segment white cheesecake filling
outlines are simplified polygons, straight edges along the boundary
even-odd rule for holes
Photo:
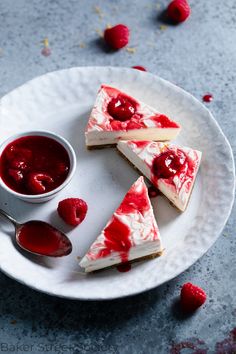
[[[181,128],[159,128],[151,127],[153,128],[139,129],[134,129],[126,131],[109,131],[97,130],[89,131],[85,133],[86,143],[87,146],[117,144],[119,140],[147,140],[162,141],[173,140],[178,134]]]

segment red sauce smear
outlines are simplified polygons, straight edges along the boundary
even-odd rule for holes
[[[112,252],[119,252],[121,257],[121,261],[125,263],[126,262],[128,261],[128,253],[131,247],[131,242],[129,238],[130,232],[129,227],[124,224],[117,218],[115,217],[114,216],[111,222],[104,230],[105,241],[104,242],[106,248],[102,250],[99,256],[100,257],[104,257],[108,255]]]
[[[109,118],[111,130],[116,131],[120,130],[123,131],[134,129],[140,129],[146,127],[142,120],[143,116],[139,111],[139,103],[133,98],[123,93],[117,93],[117,91],[110,87],[103,85],[102,87],[110,98],[109,103],[105,102],[104,111],[109,115],[110,119]],[[172,121],[166,116],[162,114],[157,114],[148,118],[153,121],[157,127],[164,128],[179,128],[180,126],[176,123]]]
[[[113,131],[122,130],[120,131],[125,131],[134,129],[138,129],[145,128],[145,124],[141,121],[140,122],[141,115],[137,114],[134,114],[130,120],[125,122],[116,121],[114,120],[110,121],[110,124]]]
[[[104,235],[105,239],[104,243],[106,248],[102,249],[98,254],[98,258],[105,257],[113,252],[119,252],[121,259],[122,263],[128,262],[128,256],[130,248],[131,248],[130,231],[129,227],[118,219],[116,216],[114,216],[109,224],[104,230]],[[116,214],[127,214],[135,212],[143,213],[150,208],[150,204],[145,188],[146,188],[142,183],[141,187],[135,183],[130,189],[126,195],[120,206],[116,211]]]
[[[216,354],[231,353],[236,353],[236,328],[234,328],[229,334],[229,336],[221,342],[216,343]]]
[[[209,351],[208,350],[205,345],[205,342],[199,339],[195,338],[193,338],[191,342],[189,341],[184,341],[173,345],[170,351],[170,354],[180,354],[183,352],[184,354],[185,350],[183,349],[190,349],[192,350],[192,354],[205,354]]]
[[[154,116],[149,119],[152,119],[156,124],[157,125],[162,128],[179,128],[180,126],[176,122],[172,121],[166,116],[162,114],[158,114]]]
[[[133,144],[138,148],[144,148],[151,143],[149,142],[151,141],[142,141],[136,140],[138,141],[132,141],[132,145]]]
[[[50,225],[46,223],[39,221],[29,221],[23,225],[20,229],[18,233],[18,241],[21,246],[26,249],[30,251],[44,255],[62,256],[70,253],[72,248],[71,244],[68,240],[63,237],[64,236],[61,232]]]
[[[145,67],[141,66],[132,66],[132,68],[138,70],[143,71],[147,71],[147,69]]]
[[[120,121],[111,119],[110,124],[112,128],[112,130],[124,130],[139,129],[144,128],[146,127],[143,121],[141,121],[142,115],[137,112],[136,112],[129,118],[130,119],[125,121],[125,118],[122,122],[121,118]],[[156,127],[161,128],[178,128],[180,127],[177,123],[172,121],[166,116],[164,115],[158,114],[156,115],[148,118],[151,120],[155,123]]]
[[[9,144],[4,150],[0,158],[0,176],[6,185],[13,190],[19,193],[31,195],[46,193],[60,186],[65,180],[68,174],[70,167],[69,155],[63,146],[56,141],[50,138],[42,136],[27,136],[18,139]]]
[[[211,94],[207,94],[202,97],[202,98],[204,102],[208,103],[212,101],[213,99],[213,95]]]
[[[141,184],[142,188],[137,190],[136,186],[134,185],[128,192],[125,197],[120,206],[117,210],[117,214],[123,214],[132,213],[136,211],[140,212],[142,214],[150,208],[150,203],[146,192],[143,185],[142,186]]]
[[[160,193],[155,187],[151,186],[148,188],[148,194],[150,198],[154,198],[158,196]]]
[[[206,347],[205,342],[197,338],[194,338],[190,341],[185,341],[178,343],[172,345],[170,352],[170,354],[180,354],[186,352],[183,350],[187,349],[191,349],[192,350],[192,354],[205,354],[208,352],[208,348]],[[214,353],[219,354],[231,354],[236,353],[236,328],[234,328],[224,340],[216,343]]]
[[[124,263],[120,264],[116,267],[119,272],[127,272],[131,270],[131,264],[129,263]]]

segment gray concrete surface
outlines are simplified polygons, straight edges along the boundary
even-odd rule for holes
[[[208,105],[227,136],[235,152],[236,148],[236,110],[235,99],[236,77],[236,4],[234,0],[226,0],[190,1],[192,12],[191,18],[184,25],[161,27],[159,15],[169,1],[139,0],[112,0],[108,1],[96,0],[0,0],[0,96],[34,77],[53,70],[74,66],[95,65],[106,65],[123,66],[144,65],[151,72],[159,75],[179,85],[200,99],[204,93],[209,92],[214,95],[214,101]],[[0,302],[0,352],[10,353],[104,353],[108,354],[119,353],[124,354],[143,353],[147,354],[172,353],[236,353],[236,333],[230,333],[236,326],[236,274],[235,207],[222,235],[208,253],[187,271],[167,284],[149,292],[126,299],[104,302],[91,302],[67,301],[35,292],[0,274],[1,297]],[[130,47],[136,48],[136,53],[130,53],[125,50],[115,53],[107,52],[100,44],[98,30],[102,30],[108,24],[125,23],[131,28],[132,36]],[[175,303],[181,284],[187,281],[191,281],[203,287],[208,295],[208,301],[202,309],[190,317],[183,317]],[[48,57],[41,56],[42,40],[48,37],[52,54]],[[102,16],[96,12],[94,6],[99,6],[102,11]]]

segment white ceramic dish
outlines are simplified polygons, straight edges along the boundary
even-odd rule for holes
[[[1,144],[0,149],[0,156],[3,151],[7,146],[9,144],[17,139],[27,136],[42,136],[50,138],[56,141],[62,145],[66,150],[69,156],[70,164],[70,169],[67,177],[65,181],[59,186],[53,190],[49,192],[43,194],[31,195],[24,194],[16,192],[8,187],[4,182],[0,176],[0,186],[9,193],[18,198],[24,201],[32,203],[40,203],[45,202],[55,197],[60,191],[66,187],[71,180],[75,172],[76,168],[76,156],[74,151],[70,143],[60,135],[47,131],[42,131],[36,130],[38,131],[29,131],[21,133],[16,134],[10,137]]]
[[[8,136],[25,130],[46,129],[63,135],[72,145],[76,151],[79,167],[71,183],[58,196],[46,203],[32,206],[17,199],[4,191],[0,191],[0,207],[10,212],[21,221],[38,218],[48,221],[66,231],[73,244],[73,253],[67,257],[53,260],[28,256],[19,252],[14,246],[8,233],[8,226],[2,220],[0,230],[0,266],[2,271],[19,281],[33,288],[49,294],[76,299],[110,299],[135,294],[157,286],[178,275],[190,266],[208,250],[220,234],[230,213],[234,197],[235,172],[231,148],[224,135],[209,111],[198,101],[188,93],[170,83],[150,74],[131,69],[86,67],[65,70],[48,74],[31,81],[2,98],[0,102],[0,139],[5,140]],[[77,256],[82,256],[104,226],[130,186],[138,176],[136,171],[112,149],[87,151],[85,146],[84,131],[91,108],[98,88],[101,83],[113,85],[157,108],[160,111],[179,121],[184,126],[177,142],[203,151],[203,159],[194,190],[187,210],[182,215],[162,197],[152,200],[166,252],[163,256],[153,260],[134,264],[130,272],[120,273],[115,269],[103,271],[96,274],[82,275],[78,266]],[[57,216],[56,209],[58,201],[68,196],[78,196],[87,201],[89,208],[87,218],[79,227],[71,230]]]

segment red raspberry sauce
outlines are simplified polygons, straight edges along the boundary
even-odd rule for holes
[[[138,141],[132,141],[132,145],[133,143],[136,147],[141,149],[144,148],[149,144],[150,144],[150,141],[142,141],[136,140]]]
[[[186,162],[186,158],[185,154],[181,151],[178,155],[174,152],[169,150],[165,152],[164,152],[158,156],[154,159],[152,167],[154,175],[158,178],[162,178],[167,179],[173,176],[183,167]]]
[[[179,128],[179,126],[176,122],[172,121],[166,116],[162,114],[158,114],[150,118],[160,127],[163,128]]]
[[[101,127],[112,131],[129,131],[127,130],[146,128],[145,122],[144,115],[140,106],[139,102],[132,97],[124,93],[120,93],[115,89],[108,86],[102,85],[102,88],[105,92],[109,99],[104,101],[103,112],[106,116],[108,118],[110,127],[105,126],[101,125]],[[153,122],[157,128],[180,128],[179,124],[172,121],[166,116],[162,114],[155,114],[147,119],[154,121]]]
[[[205,94],[202,98],[203,101],[207,103],[211,102],[213,99],[213,95],[211,94]]]
[[[151,186],[148,188],[148,192],[149,198],[153,198],[157,197],[160,193],[155,187]]]
[[[33,252],[39,253],[43,255],[48,255],[52,254],[56,255],[56,251],[63,249],[63,255],[69,254],[71,251],[71,244],[63,239],[62,241],[61,233],[57,230],[49,225],[43,222],[39,221],[31,221],[24,224],[21,228],[18,235],[18,241],[21,246],[26,249]]]
[[[14,141],[7,146],[2,153],[0,159],[0,176],[5,184],[13,190],[19,193],[30,195],[45,193],[54,189],[61,185],[65,180],[68,174],[70,167],[70,161],[68,153],[63,146],[56,141],[50,138],[42,136],[25,136]]]
[[[132,66],[132,68],[138,70],[143,71],[147,71],[145,67],[141,66]]]
[[[113,219],[111,223],[104,229],[104,234],[106,239],[105,242],[106,249],[103,250],[103,256],[109,255],[110,253],[115,251],[120,253],[121,261],[125,263],[126,262],[128,261],[128,253],[131,247],[131,242],[129,238],[130,232],[129,227],[124,224],[117,218],[113,216]]]
[[[115,216],[113,216],[111,223],[104,229],[105,243],[106,248],[99,253],[98,258],[107,256],[112,252],[119,252],[121,259],[122,263],[128,262],[128,257],[129,251],[131,247],[130,234],[130,230],[128,226],[123,223]],[[143,186],[143,188],[136,190],[135,187],[131,188],[124,199],[120,206],[115,213],[119,215],[132,213],[137,211],[143,214],[144,212],[150,208],[150,203],[145,190]]]
[[[120,264],[116,267],[119,272],[127,272],[131,270],[131,264],[129,263],[124,263]]]
[[[127,97],[120,95],[119,95],[115,98],[114,98],[109,102],[108,107],[108,112],[115,120],[124,121],[129,120],[134,114],[136,110],[135,103],[130,101]]]
[[[173,182],[173,178],[177,176],[179,180],[179,184],[178,188],[175,186],[179,191],[186,180],[188,181],[185,187],[188,191],[191,187],[191,183],[194,172],[195,167],[195,163],[182,151],[179,148],[177,151],[169,150],[165,151],[154,159],[152,167],[152,182],[154,186],[158,187],[158,179],[165,179],[169,183],[175,185]]]
[[[146,194],[143,188],[139,191],[135,191],[132,189],[128,192],[125,198],[118,209],[116,210],[117,214],[126,214],[135,212],[139,212],[142,214],[150,208],[150,203]]]

